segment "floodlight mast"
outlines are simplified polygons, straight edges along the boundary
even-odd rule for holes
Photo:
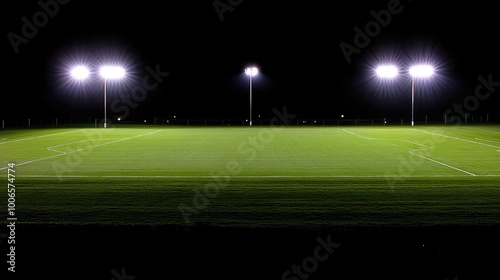
[[[414,92],[415,78],[416,77],[412,76],[411,85],[411,91],[412,97],[411,95],[412,103],[412,110],[411,114],[412,112],[411,121],[411,126],[414,126]]]
[[[423,78],[429,77],[433,75],[434,71],[433,67],[429,65],[418,65],[410,68],[409,73],[411,76],[411,100],[412,104],[411,115],[411,126],[414,126],[414,115],[415,85],[415,78],[420,77],[425,77]],[[398,71],[397,67],[393,66],[379,66],[376,70],[377,75],[382,78],[393,78],[398,75]]]
[[[252,77],[258,74],[258,68],[254,67],[250,67],[245,69],[245,74],[249,76],[250,86],[249,88],[250,94],[249,93],[250,99],[250,108],[249,121],[249,125],[252,126]]]
[[[418,65],[410,68],[409,72],[412,77],[412,115],[411,126],[414,126],[414,102],[415,82],[415,78],[418,77],[423,77],[425,78],[429,77],[433,75],[434,71],[433,67],[429,65]]]
[[[125,71],[122,67],[112,66],[104,66],[100,68],[100,74],[104,79],[104,128],[108,127],[107,126],[107,105],[106,107],[107,99],[107,79],[120,79],[125,77]],[[83,80],[87,78],[90,74],[89,69],[85,66],[78,66],[71,69],[71,74],[75,79],[79,80]]]
[[[107,102],[106,98],[107,94],[107,80],[108,79],[104,78],[104,123],[103,127],[106,128],[107,128],[107,105],[106,107]]]
[[[123,68],[119,67],[104,66],[100,69],[100,73],[104,80],[104,128],[107,128],[107,80],[110,79],[120,79],[124,77],[125,76],[125,72]]]

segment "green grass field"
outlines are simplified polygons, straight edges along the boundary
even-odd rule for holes
[[[15,162],[16,216],[21,224],[169,225],[186,227],[201,225],[220,227],[304,228],[463,225],[500,225],[500,126],[429,126],[403,127],[190,127],[152,126],[99,129],[37,129],[0,131],[0,180],[7,184],[8,163]],[[3,202],[7,200],[6,188],[0,195]]]

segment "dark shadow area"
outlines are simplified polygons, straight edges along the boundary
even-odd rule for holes
[[[20,225],[16,230],[16,273],[9,273],[13,279],[137,279],[364,279],[494,279],[500,275],[498,268],[500,247],[500,227],[466,227],[367,229],[362,228],[322,230],[260,229],[226,229],[198,226],[188,228],[132,226],[115,227],[99,226],[44,226]],[[3,252],[7,252],[7,245],[4,241],[0,246]]]

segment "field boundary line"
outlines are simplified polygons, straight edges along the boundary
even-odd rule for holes
[[[62,156],[65,155],[70,154],[81,151],[94,148],[119,142],[129,140],[131,139],[140,137],[155,133],[162,131],[163,130],[157,130],[155,131],[146,133],[126,138],[122,138],[106,143],[96,145],[87,147],[85,148],[75,150],[67,153],[55,155],[29,161],[20,163],[16,163],[16,166],[26,165],[27,164],[40,161],[49,159]],[[0,168],[0,170],[3,170],[9,168],[7,167],[2,167],[4,168]]]
[[[474,139],[484,141],[496,143],[500,144],[500,141],[497,141],[485,139],[480,138],[476,138]],[[500,148],[499,150],[496,151],[499,152],[500,152]]]
[[[421,151],[432,150],[433,148],[434,147],[424,145],[422,144],[406,140],[403,141],[416,145],[424,147],[425,148],[410,150],[409,153],[411,154],[427,160],[444,166],[450,168],[467,174],[471,176],[478,176],[475,174],[444,163],[415,153],[417,151]]]
[[[480,138],[476,138],[474,139],[484,141],[496,143],[500,144],[500,141],[491,140],[487,139]]]
[[[350,131],[346,129],[343,129],[341,130],[347,133],[363,139],[368,140],[378,140],[375,138],[365,137],[358,134]]]
[[[0,145],[10,143],[25,141],[35,139],[47,137],[57,135],[66,134],[75,132],[80,131],[85,129],[77,129],[79,130],[74,130],[70,131],[57,133],[44,135],[33,137],[25,138],[14,140],[4,142],[0,142]],[[5,137],[4,139],[6,139]]]
[[[453,139],[471,143],[485,146],[490,147],[497,149],[500,149],[500,146],[496,146],[483,143],[475,141],[469,140],[451,136],[446,135],[442,134],[435,133],[429,132],[423,130],[417,129],[415,129],[415,130],[420,132],[429,134]]]

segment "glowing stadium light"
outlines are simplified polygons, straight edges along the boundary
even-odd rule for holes
[[[125,77],[125,71],[122,67],[110,66],[102,66],[100,70],[100,74],[103,78],[108,79],[121,79]]]
[[[256,76],[258,73],[258,68],[254,67],[250,67],[245,69],[245,74],[251,77],[254,76]]]
[[[397,76],[398,75],[398,71],[397,67],[393,66],[380,66],[376,69],[376,73],[379,77],[386,78],[393,78]]]
[[[252,77],[257,75],[258,73],[258,68],[254,67],[249,67],[245,69],[245,74],[251,78],[249,78],[250,82],[250,112],[249,125],[252,126]]]
[[[71,76],[76,79],[79,80],[83,80],[87,78],[89,76],[90,72],[88,68],[84,66],[76,66],[78,67],[74,67],[71,71]]]
[[[424,77],[424,78],[432,76],[434,72],[434,68],[432,66],[428,65],[418,65],[410,68],[409,72],[412,77]]]
[[[414,126],[414,102],[415,82],[415,78],[426,78],[431,77],[434,73],[434,68],[429,65],[417,65],[413,66],[409,69],[409,73],[411,77],[412,112],[411,113],[411,126]],[[394,66],[383,65],[376,68],[376,72],[377,76],[385,78],[395,78],[398,74],[398,69]]]

